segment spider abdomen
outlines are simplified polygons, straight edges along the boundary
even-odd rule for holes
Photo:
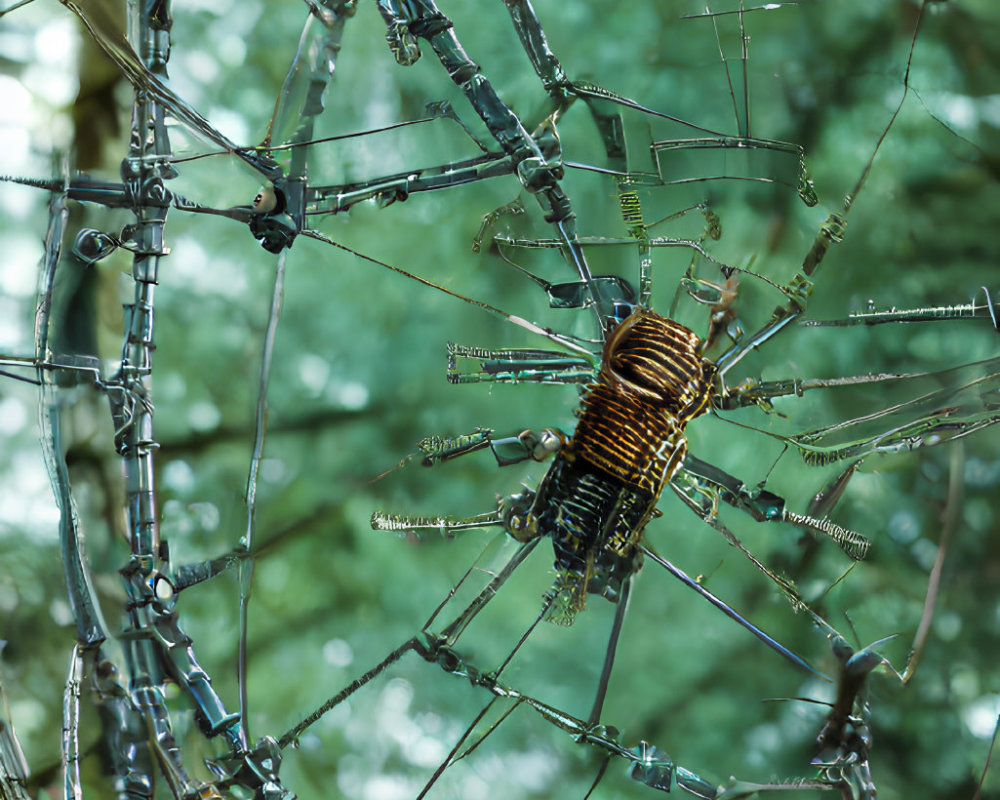
[[[569,618],[582,607],[585,592],[599,593],[616,601],[621,582],[638,568],[637,542],[654,509],[664,485],[681,465],[686,452],[685,424],[706,409],[711,395],[715,367],[698,353],[699,338],[686,327],[646,309],[638,309],[609,335],[597,381],[588,387],[575,433],[557,457],[539,487],[532,511],[534,531],[552,538],[559,575],[556,588],[563,616]]]

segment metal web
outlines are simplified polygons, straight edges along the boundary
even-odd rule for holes
[[[996,716],[996,483],[997,356],[989,271],[997,245],[988,221],[991,120],[980,76],[953,43],[984,38],[989,14],[928,4],[916,39],[918,5],[828,13],[814,6],[727,7],[656,3],[642,9],[537,4],[548,43],[524,6],[442,9],[484,80],[463,60],[430,3],[322,4],[186,9],[153,2],[124,9],[96,1],[43,9],[84,23],[80,96],[97,87],[98,113],[77,126],[112,125],[121,97],[136,98],[130,130],[102,163],[77,132],[76,163],[6,166],[8,195],[40,218],[47,189],[48,227],[37,296],[24,292],[25,237],[12,230],[4,276],[12,331],[4,345],[4,430],[9,436],[0,596],[5,611],[0,742],[5,796],[149,796],[284,796],[585,796],[590,789],[647,797],[667,785],[704,796],[739,797],[754,789],[866,797],[867,759],[813,744],[830,709],[786,697],[833,700],[834,687],[789,665],[647,560],[633,594],[599,728],[585,724],[615,608],[595,596],[572,628],[533,624],[553,575],[547,542],[527,553],[491,530],[416,547],[363,528],[375,508],[428,517],[479,513],[544,475],[544,465],[499,470],[485,452],[425,472],[413,461],[370,484],[429,435],[573,425],[579,383],[593,373],[624,280],[640,301],[708,335],[710,309],[724,314],[714,351],[731,394],[688,431],[693,458],[644,540],[823,672],[839,670],[824,629],[791,610],[802,602],[859,648],[872,642],[899,670],[922,663],[905,689],[878,673],[870,703],[876,735],[870,761],[880,796],[976,797]],[[756,525],[741,489],[779,493],[792,513],[810,513],[874,540],[873,554],[838,582],[851,560],[799,524]],[[524,348],[546,349],[541,380],[478,381],[498,357],[537,367]],[[72,71],[40,38],[40,49],[6,68],[31,87],[28,65]],[[0,17],[13,36],[43,29],[38,3]],[[711,527],[736,535],[781,583],[770,580]],[[731,319],[718,292],[734,274],[740,281]],[[862,649],[855,674],[892,672]],[[32,479],[44,462],[58,512]],[[338,701],[307,728],[292,727],[329,698]],[[434,44],[465,85],[453,86],[428,42]],[[32,439],[24,410],[37,409],[41,448]],[[443,381],[447,340],[459,382]],[[115,65],[97,70],[95,42]],[[369,685],[351,683],[383,662]],[[386,264],[438,285],[423,287]],[[28,754],[24,777],[14,731]]]

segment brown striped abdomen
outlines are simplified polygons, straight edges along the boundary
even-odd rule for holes
[[[686,327],[646,309],[639,309],[618,326],[606,342],[600,373],[583,402],[581,417],[568,448],[571,453],[655,500],[666,483],[683,461],[687,446],[683,434],[687,421],[706,410],[711,395],[715,366],[699,356],[699,338]]]

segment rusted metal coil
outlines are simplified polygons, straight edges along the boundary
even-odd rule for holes
[[[640,309],[623,322],[609,337],[597,381],[589,387],[576,431],[569,444],[569,453],[586,461],[620,480],[628,486],[655,499],[665,483],[682,463],[686,448],[683,432],[687,422],[705,410],[710,399],[715,367],[698,354],[699,338],[689,329],[650,310]]]

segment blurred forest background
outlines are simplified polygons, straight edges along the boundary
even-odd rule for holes
[[[427,470],[415,459],[384,476],[426,436],[575,425],[576,387],[447,384],[445,344],[545,347],[545,342],[470,305],[318,242],[300,238],[291,250],[268,399],[269,425],[256,517],[259,552],[250,620],[249,730],[279,735],[417,631],[471,564],[486,569],[513,546],[492,529],[416,546],[368,527],[372,511],[465,515],[484,511],[544,474],[545,465],[500,469],[483,453]],[[881,798],[973,799],[1000,709],[1000,431],[995,428],[939,447],[865,459],[831,518],[873,539],[872,555],[829,590],[851,562],[829,541],[816,548],[792,526],[755,524],[728,508],[719,515],[761,560],[794,578],[804,596],[858,646],[895,634],[880,650],[902,670],[922,614],[929,576],[945,528],[952,528],[931,630],[916,675],[905,688],[883,670],[870,678],[873,774]],[[982,285],[997,296],[1000,13],[992,0],[929,3],[912,60],[911,92],[850,212],[845,241],[830,250],[807,316],[832,320],[861,309],[983,303]],[[747,14],[750,131],[803,146],[820,205],[806,209],[788,184],[722,180],[662,188],[649,205],[664,214],[708,201],[724,231],[712,255],[782,283],[794,275],[820,224],[853,188],[900,99],[918,5],[908,0],[790,4]],[[161,528],[177,565],[232,550],[247,525],[244,491],[253,440],[257,377],[276,261],[232,220],[171,212],[165,232],[172,253],[161,265],[153,377]],[[831,686],[805,676],[651,563],[637,580],[603,716],[632,745],[644,738],[713,782],[807,778],[824,707],[784,698],[831,699]],[[59,557],[56,512],[38,445],[38,397],[34,387],[2,377],[0,394],[0,677],[38,789],[58,783],[62,691],[74,633]],[[66,8],[40,0],[0,17],[0,174],[56,176],[61,153],[90,174],[117,180],[133,92]],[[729,74],[739,77],[738,16],[683,19],[705,11],[697,2],[536,1],[539,18],[567,73],[702,127],[736,134]],[[411,654],[314,726],[286,756],[281,777],[301,797],[404,798],[415,797],[488,696]],[[372,257],[559,331],[585,331],[589,312],[549,309],[543,292],[488,247],[471,251],[484,215],[517,198],[520,185],[510,176],[313,221],[326,235]],[[170,85],[235,142],[260,142],[307,13],[300,2],[175,1]],[[811,468],[760,430],[800,431],[860,416],[944,386],[985,377],[985,367],[868,389],[854,387],[780,400],[773,415],[755,408],[698,419],[689,426],[690,451],[755,485],[764,480],[799,513],[840,468]],[[737,367],[731,378],[831,377],[889,372],[932,373],[997,355],[997,331],[981,319],[871,327],[793,327]],[[426,104],[446,99],[474,131],[482,128],[431,52],[409,70],[394,65],[374,3],[362,2],[348,25],[317,137],[353,132],[423,116]],[[431,797],[584,797],[602,758],[522,707],[441,779]],[[748,561],[667,492],[646,536],[650,544],[789,647],[833,674],[828,642]],[[92,568],[107,618],[115,627],[124,596],[117,571],[127,558],[119,467],[105,398],[86,385],[61,389],[67,456]],[[580,717],[590,709],[614,607],[594,597],[572,628],[540,625],[503,676],[506,683]],[[343,183],[476,155],[475,144],[450,120],[313,146],[310,183]],[[47,196],[36,189],[1,182],[0,353],[29,355]],[[114,362],[121,350],[121,302],[131,297],[128,254],[120,251],[59,287],[57,326],[63,347]],[[500,2],[442,4],[467,50],[522,119],[537,124],[546,99]],[[498,665],[536,615],[552,578],[551,549],[543,542],[460,641],[461,652],[485,670]],[[239,595],[234,573],[184,592],[179,620],[229,708],[237,707],[235,664]],[[250,203],[260,180],[230,156],[181,163],[173,190],[217,208]],[[571,169],[566,180],[583,235],[623,236],[613,180]],[[739,163],[733,153],[709,161],[682,156],[668,164],[681,177],[796,174],[772,158]],[[601,164],[592,121],[579,102],[558,126],[566,160]],[[762,325],[782,297],[762,280],[744,274],[736,307],[749,330]],[[691,253],[657,251],[652,307],[666,314]],[[107,796],[96,714],[85,711],[85,797]],[[679,125],[635,113],[627,132],[640,162],[650,139],[697,135]],[[180,695],[170,699],[180,739],[190,754],[211,757]],[[76,207],[69,226],[116,231],[130,221],[126,213]],[[651,797],[614,762],[594,797]],[[595,269],[635,278],[635,257],[593,248]],[[654,229],[660,236],[697,237],[704,220],[694,212]],[[677,318],[704,335],[708,311],[681,295]],[[177,127],[172,141],[179,156],[213,149]],[[522,230],[551,236],[530,196]],[[1000,773],[993,769],[979,797],[1000,797]],[[990,378],[983,402],[996,404],[997,379]],[[572,279],[558,264],[547,275]]]

